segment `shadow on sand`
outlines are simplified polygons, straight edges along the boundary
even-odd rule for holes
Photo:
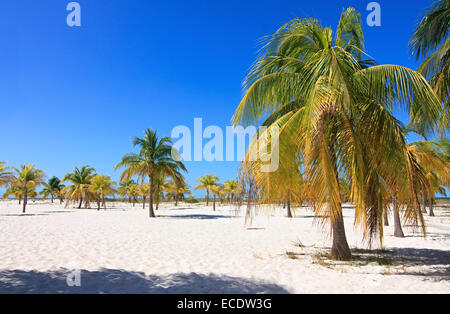
[[[66,280],[71,271],[67,270],[52,272],[45,272],[14,270],[5,270],[0,272],[0,293],[26,293],[30,294],[43,293],[63,293],[74,294],[97,293],[114,293],[118,294],[133,293],[150,293],[191,294],[198,293],[253,294],[262,293],[285,294],[290,292],[275,284],[255,281],[246,279],[226,276],[206,275],[194,273],[184,274],[179,273],[166,276],[158,276],[154,275],[148,276],[143,273],[111,269],[104,269],[97,271],[80,270],[80,287],[69,287]]]
[[[202,219],[200,220],[207,219],[223,219],[228,218],[226,219],[232,218],[236,218],[235,216],[217,215],[205,215],[200,214],[180,215],[160,215],[156,214],[158,218],[159,217],[164,218],[183,219]]]

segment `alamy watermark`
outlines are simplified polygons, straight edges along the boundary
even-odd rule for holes
[[[200,118],[195,118],[193,132],[186,126],[177,126],[172,131],[171,136],[174,140],[172,155],[173,158],[180,161],[205,161],[209,162],[218,161],[229,161],[227,162],[237,161],[241,162],[247,157],[249,161],[257,161],[262,164],[261,169],[262,172],[274,172],[278,170],[279,164],[279,128],[276,126],[255,128],[255,126],[249,126],[245,128],[241,126],[227,126],[224,133],[222,128],[218,126],[208,126],[203,129],[203,120]],[[257,144],[251,142],[258,137]],[[249,148],[247,152],[247,144]]]

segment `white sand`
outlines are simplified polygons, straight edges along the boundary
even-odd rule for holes
[[[142,210],[140,203],[134,208],[124,203],[109,204],[107,211],[65,209],[57,203],[29,202],[27,214],[23,215],[17,201],[1,201],[0,206],[0,293],[199,293],[450,293],[450,211],[436,211],[437,217],[427,219],[429,236],[425,239],[405,227],[406,239],[393,238],[393,227],[386,227],[384,248],[388,250],[383,261],[393,265],[380,265],[366,253],[354,253],[362,255],[361,260],[350,263],[337,263],[322,258],[321,254],[326,253],[330,243],[327,233],[313,223],[312,213],[305,209],[298,210],[294,219],[284,218],[282,209],[276,216],[259,215],[254,225],[255,229],[245,230],[243,217],[235,217],[233,207],[218,207],[216,212],[203,206],[167,204],[157,211],[158,219],[148,219],[148,210]],[[353,230],[352,209],[345,209],[345,219],[349,243],[352,248],[365,248],[360,232]],[[67,273],[80,268],[81,287],[69,287],[66,282]],[[285,252],[293,252],[290,259]],[[298,247],[299,240],[305,247]]]

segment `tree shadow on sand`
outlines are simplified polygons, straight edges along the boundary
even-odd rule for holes
[[[198,214],[189,214],[185,215],[157,215],[157,217],[163,218],[182,219],[199,219],[203,220],[210,219],[228,219],[235,218],[234,216],[218,215],[210,215],[204,214],[206,215]]]
[[[134,293],[145,294],[149,293],[190,294],[198,293],[207,294],[213,293],[236,294],[257,294],[261,293],[282,294],[290,293],[282,287],[275,284],[241,278],[225,276],[220,276],[212,274],[206,275],[194,273],[185,274],[179,273],[166,276],[152,275],[148,276],[143,273],[111,269],[102,269],[98,271],[80,270],[80,287],[75,286],[71,287],[67,284],[67,277],[71,278],[71,270],[65,270],[46,272],[15,270],[8,270],[0,271],[0,293],[20,293],[35,294],[39,293],[52,294],[62,293],[67,294],[79,294],[96,293],[119,294]]]

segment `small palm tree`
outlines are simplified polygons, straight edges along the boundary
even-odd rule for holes
[[[230,201],[230,204],[232,200],[236,195],[238,188],[239,185],[237,181],[235,180],[229,180],[224,183],[224,186],[223,190],[227,197],[229,203]]]
[[[221,190],[221,186],[217,184],[213,184],[215,185],[211,185],[209,189],[210,189],[210,191],[213,195],[213,211],[217,210],[216,209],[216,195],[219,195]]]
[[[23,202],[23,213],[26,213],[26,208],[28,197],[35,195],[34,191],[36,187],[40,186],[43,182],[45,175],[43,171],[38,169],[32,164],[22,165],[19,169],[13,168],[16,173],[11,182],[11,186],[18,188],[22,190]]]
[[[72,184],[64,188],[62,191],[63,194],[67,195],[66,207],[70,201],[74,201],[79,200],[79,204],[78,208],[80,209],[84,199],[85,203],[85,208],[91,207],[89,202],[90,198],[95,198],[96,196],[92,194],[89,190],[89,186],[93,177],[95,176],[95,169],[87,165],[80,168],[76,167],[75,168],[73,173],[66,174],[61,181],[62,182],[70,181]]]
[[[51,203],[53,203],[55,197],[59,198],[61,203],[63,202],[63,196],[61,192],[62,190],[65,186],[59,183],[61,183],[61,182],[58,178],[54,176],[54,177],[50,178],[47,183],[43,183],[41,184],[45,187],[44,188],[40,193],[39,191],[39,195],[42,195],[42,198],[45,199],[50,195],[51,197]]]
[[[116,165],[115,169],[126,167],[121,176],[121,181],[127,180],[136,175],[139,181],[143,182],[145,178],[148,178],[150,183],[149,198],[149,217],[156,217],[153,209],[155,186],[155,178],[161,175],[170,176],[175,180],[178,180],[182,177],[180,171],[186,171],[184,164],[173,157],[176,151],[173,149],[171,139],[167,137],[158,138],[157,132],[150,129],[147,129],[143,138],[134,137],[133,141],[133,145],[140,148],[139,154],[130,153],[122,157],[121,162]]]
[[[106,209],[106,195],[113,195],[117,192],[114,188],[115,182],[112,181],[110,176],[102,175],[95,175],[91,180],[89,187],[89,191],[97,196],[97,205],[99,211],[102,203],[103,208]]]
[[[209,203],[209,195],[211,191],[211,187],[214,186],[219,179],[218,177],[213,175],[214,174],[207,174],[203,176],[198,178],[197,182],[201,183],[195,187],[195,190],[205,190],[206,192],[206,204],[208,207]]]
[[[136,199],[139,195],[139,185],[135,184],[129,184],[127,187],[127,195],[131,198],[133,206],[134,208],[136,201]]]
[[[178,206],[179,201],[184,199],[184,195],[190,193],[189,187],[187,185],[183,178],[181,181],[174,181],[172,180],[168,182],[166,186],[166,190],[175,201],[175,206]]]
[[[12,195],[14,195],[15,199],[19,201],[19,206],[21,203],[21,201],[23,197],[23,189],[20,188],[15,186],[10,186],[5,192],[3,195],[4,200],[5,199],[7,199]]]

